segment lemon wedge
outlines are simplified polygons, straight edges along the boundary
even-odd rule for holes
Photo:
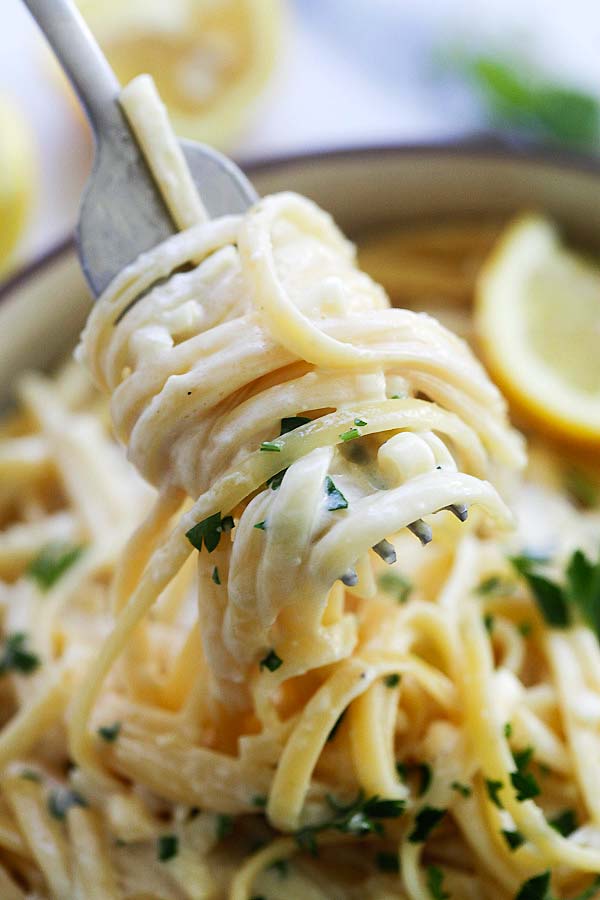
[[[519,217],[508,226],[479,275],[476,293],[475,324],[483,355],[492,375],[511,403],[516,414],[523,422],[571,444],[589,448],[600,447],[600,267],[565,248],[554,225],[541,216],[528,214]]]
[[[23,233],[31,209],[36,179],[36,170],[33,135],[26,121],[17,108],[5,98],[0,97],[0,220],[2,224],[0,231],[0,275],[5,275],[14,263],[14,252]]]
[[[151,74],[166,105],[177,134],[224,148],[244,122],[253,99],[261,90],[272,70],[279,41],[281,10],[281,0],[129,0],[78,0],[79,6],[123,85],[142,72]]]

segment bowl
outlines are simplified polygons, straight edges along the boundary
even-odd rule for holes
[[[534,208],[546,211],[560,223],[570,239],[593,250],[600,250],[600,162],[581,155],[507,143],[493,137],[450,144],[385,146],[323,152],[251,163],[243,166],[261,194],[290,189],[307,195],[331,212],[342,229],[352,236],[369,227],[421,218],[504,214]],[[0,404],[8,402],[15,378],[25,369],[51,367],[73,347],[92,302],[79,268],[73,241],[69,238],[11,279],[0,292]]]

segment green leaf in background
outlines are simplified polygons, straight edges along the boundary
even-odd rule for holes
[[[494,119],[501,125],[526,129],[568,144],[591,147],[599,144],[600,130],[600,100],[581,90],[549,81],[529,67],[514,60],[502,59],[496,56],[480,55],[465,59],[459,66],[469,80],[478,88]]]

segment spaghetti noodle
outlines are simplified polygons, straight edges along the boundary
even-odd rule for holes
[[[186,228],[121,272],[92,311],[79,350],[99,386],[111,396],[112,422],[136,469],[157,489],[154,496],[117,455],[101,405],[71,366],[54,382],[31,376],[20,387],[24,412],[5,428],[0,450],[5,528],[0,545],[5,637],[0,685],[12,714],[1,733],[0,878],[2,897],[171,898],[380,898],[513,898],[524,883],[543,885],[552,872],[556,889],[572,897],[600,870],[595,763],[599,749],[600,650],[589,627],[551,628],[535,598],[533,561],[511,564],[506,557],[512,515],[487,477],[510,493],[510,473],[524,462],[520,439],[508,428],[503,401],[466,345],[425,314],[390,307],[384,291],[356,267],[353,248],[314,203],[290,193],[267,197],[243,215],[206,222],[201,204],[184,195],[179,181],[165,198]],[[124,106],[135,128],[140,99],[152,109],[157,98],[138,80],[124,94]],[[149,164],[167,158],[169,134],[145,132]],[[565,500],[563,513],[571,526],[581,518]],[[571,547],[560,545],[556,571]]]

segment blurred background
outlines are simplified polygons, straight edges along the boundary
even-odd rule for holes
[[[592,153],[600,146],[600,6],[596,0],[468,0],[436,0],[433,4],[387,0],[77,0],[83,12],[123,82],[144,70],[153,73],[179,134],[214,143],[241,161],[339,147],[442,140],[492,128],[517,139],[533,137],[554,147],[565,144]],[[86,121],[21,0],[3,0],[4,25],[0,34],[0,272],[2,279],[67,235],[74,225],[81,190],[91,163],[92,149]]]

